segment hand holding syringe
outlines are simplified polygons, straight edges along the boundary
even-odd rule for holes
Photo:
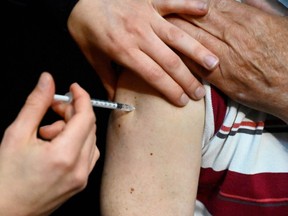
[[[126,104],[120,103],[108,101],[101,100],[95,99],[91,99],[91,102],[92,106],[97,107],[99,107],[111,109],[116,109],[129,112],[134,110],[135,108],[136,107]],[[73,97],[71,93],[68,93],[64,95],[55,94],[54,96],[54,100],[57,101],[67,102],[70,103],[73,99]]]

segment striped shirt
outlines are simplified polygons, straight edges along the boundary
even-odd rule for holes
[[[202,149],[202,162],[199,183],[195,215],[218,215],[222,216],[231,215],[235,216],[239,215],[275,215],[279,216],[284,215],[288,216],[288,128],[286,124],[279,120],[262,112],[259,112],[241,105],[224,97],[219,91],[206,84],[206,89],[208,93],[206,97],[206,118]]]

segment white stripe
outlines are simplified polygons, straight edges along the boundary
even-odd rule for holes
[[[198,200],[196,200],[195,210],[194,212],[194,216],[212,216],[208,211],[204,205],[203,203]]]
[[[269,133],[264,133],[261,135],[256,135],[241,133],[237,133],[233,136],[228,136],[227,139],[222,139],[215,136],[204,145],[202,151],[202,168],[212,168],[216,171],[219,171],[227,169],[240,173],[247,174],[253,174],[267,172],[288,172],[288,133],[277,133],[273,134]],[[245,107],[235,103],[236,102],[230,102],[228,110],[223,124],[228,127],[233,127],[233,124],[241,123],[243,121],[254,121],[264,120],[266,115],[262,113]],[[211,136],[211,129],[203,131],[209,133],[204,135],[206,143],[207,138]],[[252,129],[248,126],[244,127],[240,126],[240,128]],[[210,122],[210,124],[206,123],[206,125],[215,125]],[[263,129],[261,126],[256,129]],[[209,110],[208,106],[205,110]]]

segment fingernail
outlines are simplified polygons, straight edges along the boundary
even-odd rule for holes
[[[46,73],[42,73],[39,79],[38,84],[39,87],[44,90],[49,86],[49,82],[50,76]]]
[[[195,94],[196,98],[200,99],[204,97],[206,93],[206,91],[204,87],[201,86],[199,87],[195,90]]]
[[[180,103],[185,106],[185,104],[186,106],[189,101],[190,100],[188,96],[184,93],[184,94],[181,95],[180,99]]]
[[[208,55],[204,57],[204,62],[206,66],[207,69],[212,69],[217,65],[219,60],[215,57],[211,55]]]

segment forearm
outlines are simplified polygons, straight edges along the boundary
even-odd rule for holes
[[[201,142],[204,116],[204,104],[202,100],[197,102],[191,101],[185,108],[179,108],[172,105],[165,100],[149,86],[139,79],[128,73],[121,76],[118,86],[116,97],[116,101],[132,104],[136,106],[136,110],[130,113],[116,112],[112,113],[110,120],[108,132],[106,156],[103,176],[101,202],[103,216],[123,215],[127,216],[132,215],[143,215],[156,216],[163,215],[167,216],[188,215],[192,215],[195,201],[200,163]]]

